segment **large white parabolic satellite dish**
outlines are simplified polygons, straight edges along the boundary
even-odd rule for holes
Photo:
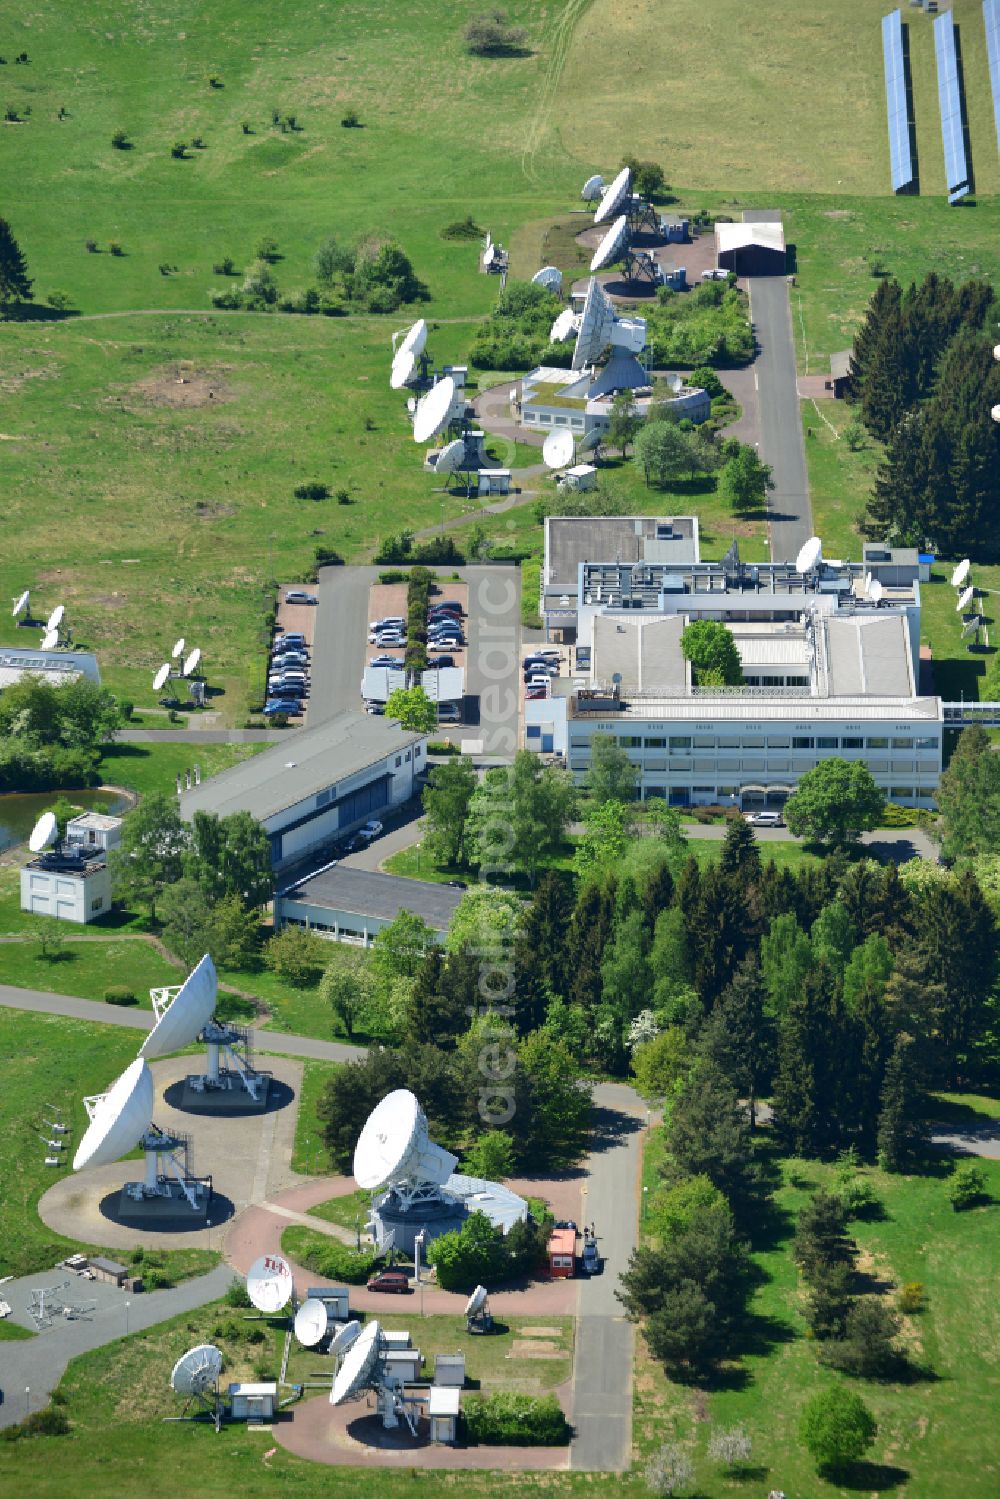
[[[563,468],[571,463],[574,455],[574,439],[571,431],[564,429],[551,432],[545,438],[542,455],[544,464],[551,470]]]
[[[26,590],[15,600],[12,611],[12,617],[16,618],[22,611],[27,612],[30,605],[30,590]]]
[[[52,610],[47,620],[46,625],[46,631],[54,631],[58,629],[65,615],[65,606],[59,605]]]
[[[416,358],[411,350],[402,350],[393,360],[390,376],[390,387],[395,390],[404,388],[412,380],[416,367]]]
[[[247,1275],[246,1286],[252,1303],[257,1309],[266,1313],[276,1313],[284,1307],[292,1296],[293,1286],[292,1271],[287,1261],[279,1254],[268,1254],[260,1257],[253,1263]]]
[[[607,221],[617,214],[630,192],[631,174],[629,167],[623,167],[606,190],[595,214],[594,223],[599,224]]]
[[[85,1100],[90,1116],[90,1124],[81,1141],[74,1158],[73,1170],[112,1163],[134,1148],[150,1124],[154,1105],[153,1076],[141,1055],[117,1079],[106,1094]]]
[[[170,1379],[171,1387],[177,1394],[201,1396],[214,1386],[222,1370],[223,1357],[219,1349],[213,1345],[199,1345],[185,1352],[174,1365]]]
[[[330,1398],[331,1405],[339,1405],[372,1384],[374,1372],[382,1353],[381,1327],[377,1320],[366,1325],[363,1332],[353,1343],[346,1355],[331,1389]]]
[[[588,203],[598,200],[604,191],[604,181],[602,175],[596,174],[588,178],[581,191],[581,198]]]
[[[455,395],[455,382],[451,376],[444,376],[418,403],[414,417],[413,432],[414,442],[424,443],[433,439],[446,424]]]
[[[822,544],[820,538],[813,536],[806,541],[798,552],[794,569],[800,574],[805,574],[814,569],[822,557]]]
[[[331,1340],[329,1350],[332,1355],[338,1356],[343,1355],[350,1346],[354,1343],[361,1333],[361,1323],[355,1320],[351,1320],[342,1325]]]
[[[58,831],[58,824],[55,814],[48,810],[39,817],[29,837],[28,844],[30,851],[36,853],[41,851],[52,843]]]
[[[427,1119],[414,1094],[406,1089],[397,1089],[384,1097],[369,1116],[356,1144],[353,1163],[354,1176],[361,1188],[372,1190],[395,1183],[414,1181],[440,1186],[445,1183],[457,1164],[457,1157],[429,1141]]]
[[[299,1308],[294,1319],[294,1334],[298,1342],[305,1347],[314,1347],[320,1343],[326,1334],[328,1326],[328,1316],[326,1306],[319,1298],[308,1298]]]
[[[592,277],[589,284],[579,324],[572,362],[573,369],[581,369],[595,361],[609,344],[614,321],[613,307],[598,281]]]
[[[185,640],[182,636],[175,643],[171,651],[171,657],[174,659],[181,657],[185,648]]]
[[[550,342],[554,343],[566,341],[576,330],[576,319],[572,308],[566,307],[555,319],[550,330]]]
[[[478,1284],[470,1296],[465,1306],[463,1316],[470,1317],[474,1315],[482,1308],[487,1299],[488,1293],[486,1288]]]
[[[411,353],[417,358],[423,351],[426,344],[428,328],[425,319],[419,319],[409,328],[396,353],[397,358],[402,352]]]
[[[200,648],[195,647],[189,654],[183,662],[182,672],[182,676],[186,678],[191,676],[197,668],[200,662],[202,653]]]
[[[620,259],[626,249],[628,241],[628,219],[623,215],[616,219],[598,247],[590,263],[590,272],[596,272]]]
[[[42,639],[40,648],[44,651],[53,650],[58,644],[59,638],[58,629],[48,629]]]
[[[444,475],[457,472],[461,467],[465,458],[465,440],[458,437],[441,449],[434,467],[435,473]]]
[[[956,608],[956,612],[964,612],[972,602],[975,594],[975,587],[969,586],[962,591],[957,601]]]
[[[154,691],[160,691],[163,687],[169,678],[171,669],[169,663],[164,663],[158,670],[155,675],[153,681],[153,685]]]
[[[139,1054],[148,1060],[160,1057],[181,1049],[194,1041],[210,1019],[216,1006],[217,990],[217,974],[210,955],[205,954],[158,1017],[156,1024],[143,1043]]]
[[[562,290],[562,272],[555,266],[545,266],[535,273],[531,279],[533,284],[540,285],[546,289],[558,293]]]
[[[958,563],[953,571],[951,579],[952,586],[961,588],[965,583],[971,568],[971,564],[970,559],[966,558]]]

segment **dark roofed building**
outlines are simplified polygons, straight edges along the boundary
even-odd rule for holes
[[[835,353],[830,356],[830,369],[831,373],[828,385],[832,392],[835,399],[841,399],[845,397],[849,380],[849,375],[851,359],[851,349]]]
[[[335,939],[368,945],[378,931],[392,922],[402,909],[418,915],[443,939],[463,892],[449,886],[378,873],[338,863],[311,876],[276,895],[274,910],[275,928],[294,923]]]

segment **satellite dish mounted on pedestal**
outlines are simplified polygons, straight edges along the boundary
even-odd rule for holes
[[[384,1186],[412,1184],[443,1186],[457,1165],[458,1157],[429,1141],[427,1120],[415,1096],[408,1089],[398,1089],[387,1095],[370,1114],[355,1147],[353,1165],[354,1175],[360,1187],[370,1191]]]
[[[567,467],[572,462],[574,454],[574,441],[572,433],[567,429],[550,432],[545,439],[542,454],[544,465],[553,470]]]
[[[281,1254],[270,1254],[259,1257],[252,1265],[247,1275],[246,1286],[252,1304],[260,1311],[273,1315],[282,1310],[293,1296],[294,1288],[291,1268]]]
[[[218,979],[211,957],[206,953],[182,985],[150,990],[156,1022],[152,1030],[144,1041],[139,1054],[151,1060],[182,1049],[194,1041],[210,1020],[216,1006]]]

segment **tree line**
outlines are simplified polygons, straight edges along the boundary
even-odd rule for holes
[[[937,549],[938,554],[992,560],[1000,553],[1000,426],[991,420],[990,409],[1000,401],[1000,367],[992,357],[995,293],[987,283],[973,280],[957,286],[931,271],[919,286],[913,283],[905,290],[892,278],[881,281],[854,340],[849,371],[849,397],[857,403],[862,423],[886,447],[867,509],[865,528],[869,536]]]

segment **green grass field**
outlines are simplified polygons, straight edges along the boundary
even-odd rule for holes
[[[926,1288],[927,1310],[904,1321],[904,1341],[914,1363],[932,1371],[924,1378],[885,1384],[849,1380],[874,1411],[881,1429],[870,1462],[849,1485],[819,1483],[795,1437],[799,1413],[808,1396],[841,1378],[820,1365],[801,1316],[799,1279],[789,1252],[794,1215],[812,1190],[831,1181],[832,1168],[813,1161],[785,1160],[777,1203],[779,1218],[772,1245],[753,1256],[764,1276],[750,1309],[758,1322],[743,1362],[744,1372],[705,1397],[665,1379],[643,1348],[637,1367],[636,1436],[640,1451],[648,1451],[664,1440],[679,1440],[696,1460],[697,1494],[716,1499],[734,1490],[705,1453],[709,1425],[744,1424],[754,1441],[752,1462],[759,1490],[778,1484],[791,1494],[904,1491],[915,1499],[934,1499],[950,1491],[985,1497],[993,1491],[1000,1441],[990,1414],[996,1395],[995,1350],[999,1315],[987,1288],[993,1277],[1000,1162],[984,1162],[994,1203],[957,1215],[946,1200],[945,1183],[953,1161],[944,1155],[929,1163],[926,1175],[893,1178],[875,1170],[868,1173],[885,1205],[885,1220],[850,1225],[861,1249],[861,1270],[896,1285],[919,1280]],[[655,1183],[655,1149],[646,1165],[646,1184]],[[985,1103],[977,1113],[995,1112],[995,1104]]]
[[[84,1095],[99,1094],[134,1059],[137,1047],[135,1033],[94,1024],[0,1009],[0,1044],[4,1057],[4,1126],[0,1134],[0,1199],[3,1203],[4,1232],[0,1244],[0,1273],[18,1275],[51,1268],[59,1259],[74,1251],[100,1248],[65,1239],[49,1230],[37,1215],[37,1201],[63,1172],[44,1166],[45,1146],[36,1133],[47,1108],[58,1109],[71,1128],[66,1156],[70,1159],[88,1123],[82,1101]],[[180,1250],[164,1253],[164,1265],[175,1279],[203,1272],[217,1262],[218,1255],[205,1250]]]
[[[879,10],[866,0],[841,0],[833,7],[807,0],[774,0],[765,7],[749,7],[740,0],[676,0],[666,13],[651,0],[592,0],[572,36],[562,79],[562,99],[586,100],[586,108],[553,107],[546,112],[542,139],[562,148],[578,162],[581,179],[605,163],[592,163],[595,139],[617,135],[636,156],[661,161],[671,181],[739,191],[802,191],[886,195],[890,189]],[[977,0],[953,0],[960,27],[975,172],[980,194],[1000,191],[981,6]],[[931,19],[903,9],[909,32],[922,193],[943,196],[944,176]]]

